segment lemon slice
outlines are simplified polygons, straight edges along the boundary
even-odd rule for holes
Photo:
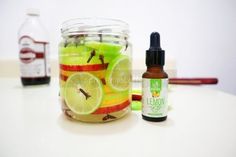
[[[84,115],[86,115],[94,112],[100,105],[103,99],[104,92],[103,91],[102,83],[98,78],[91,74],[87,72],[77,72],[69,77],[66,82],[64,91],[65,101],[67,105],[71,110],[77,114]]]
[[[131,74],[131,64],[129,59],[127,56],[123,56],[123,55],[115,58],[108,66],[108,67],[105,79],[107,84],[112,90],[117,91],[124,91],[129,89],[130,88]]]

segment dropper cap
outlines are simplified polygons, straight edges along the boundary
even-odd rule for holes
[[[153,66],[158,65],[163,66],[165,63],[165,51],[161,49],[160,42],[160,36],[158,32],[152,32],[150,36],[150,46],[149,50],[146,50],[146,65],[149,66]]]

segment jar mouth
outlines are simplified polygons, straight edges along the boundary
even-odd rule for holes
[[[64,22],[62,24],[61,32],[63,37],[69,36],[84,35],[88,34],[101,35],[101,34],[108,35],[116,35],[121,36],[128,37],[129,29],[128,30],[129,26],[126,22],[116,19],[102,18],[74,18],[76,19],[71,19]]]

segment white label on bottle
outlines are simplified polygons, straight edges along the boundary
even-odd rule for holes
[[[167,116],[167,112],[168,108],[167,104],[168,88],[168,79],[143,79],[142,82],[142,105],[143,103],[142,110],[142,114],[145,116],[154,118],[158,118]]]
[[[19,41],[20,53],[19,52],[20,64],[20,71],[21,77],[27,77],[32,78],[41,77],[50,76],[50,72],[49,55],[49,44],[48,42],[40,41],[36,41],[32,38],[28,36],[22,36]]]

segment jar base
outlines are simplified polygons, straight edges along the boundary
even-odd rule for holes
[[[127,109],[124,109],[120,111],[108,114],[92,115],[76,115],[72,114],[72,115],[67,112],[64,111],[64,115],[70,120],[79,121],[79,122],[94,123],[105,123],[113,121],[118,120],[124,117],[130,113],[130,109],[129,108],[125,108]],[[104,120],[104,117],[108,116],[106,115],[110,115],[116,117],[115,119],[108,119]]]

